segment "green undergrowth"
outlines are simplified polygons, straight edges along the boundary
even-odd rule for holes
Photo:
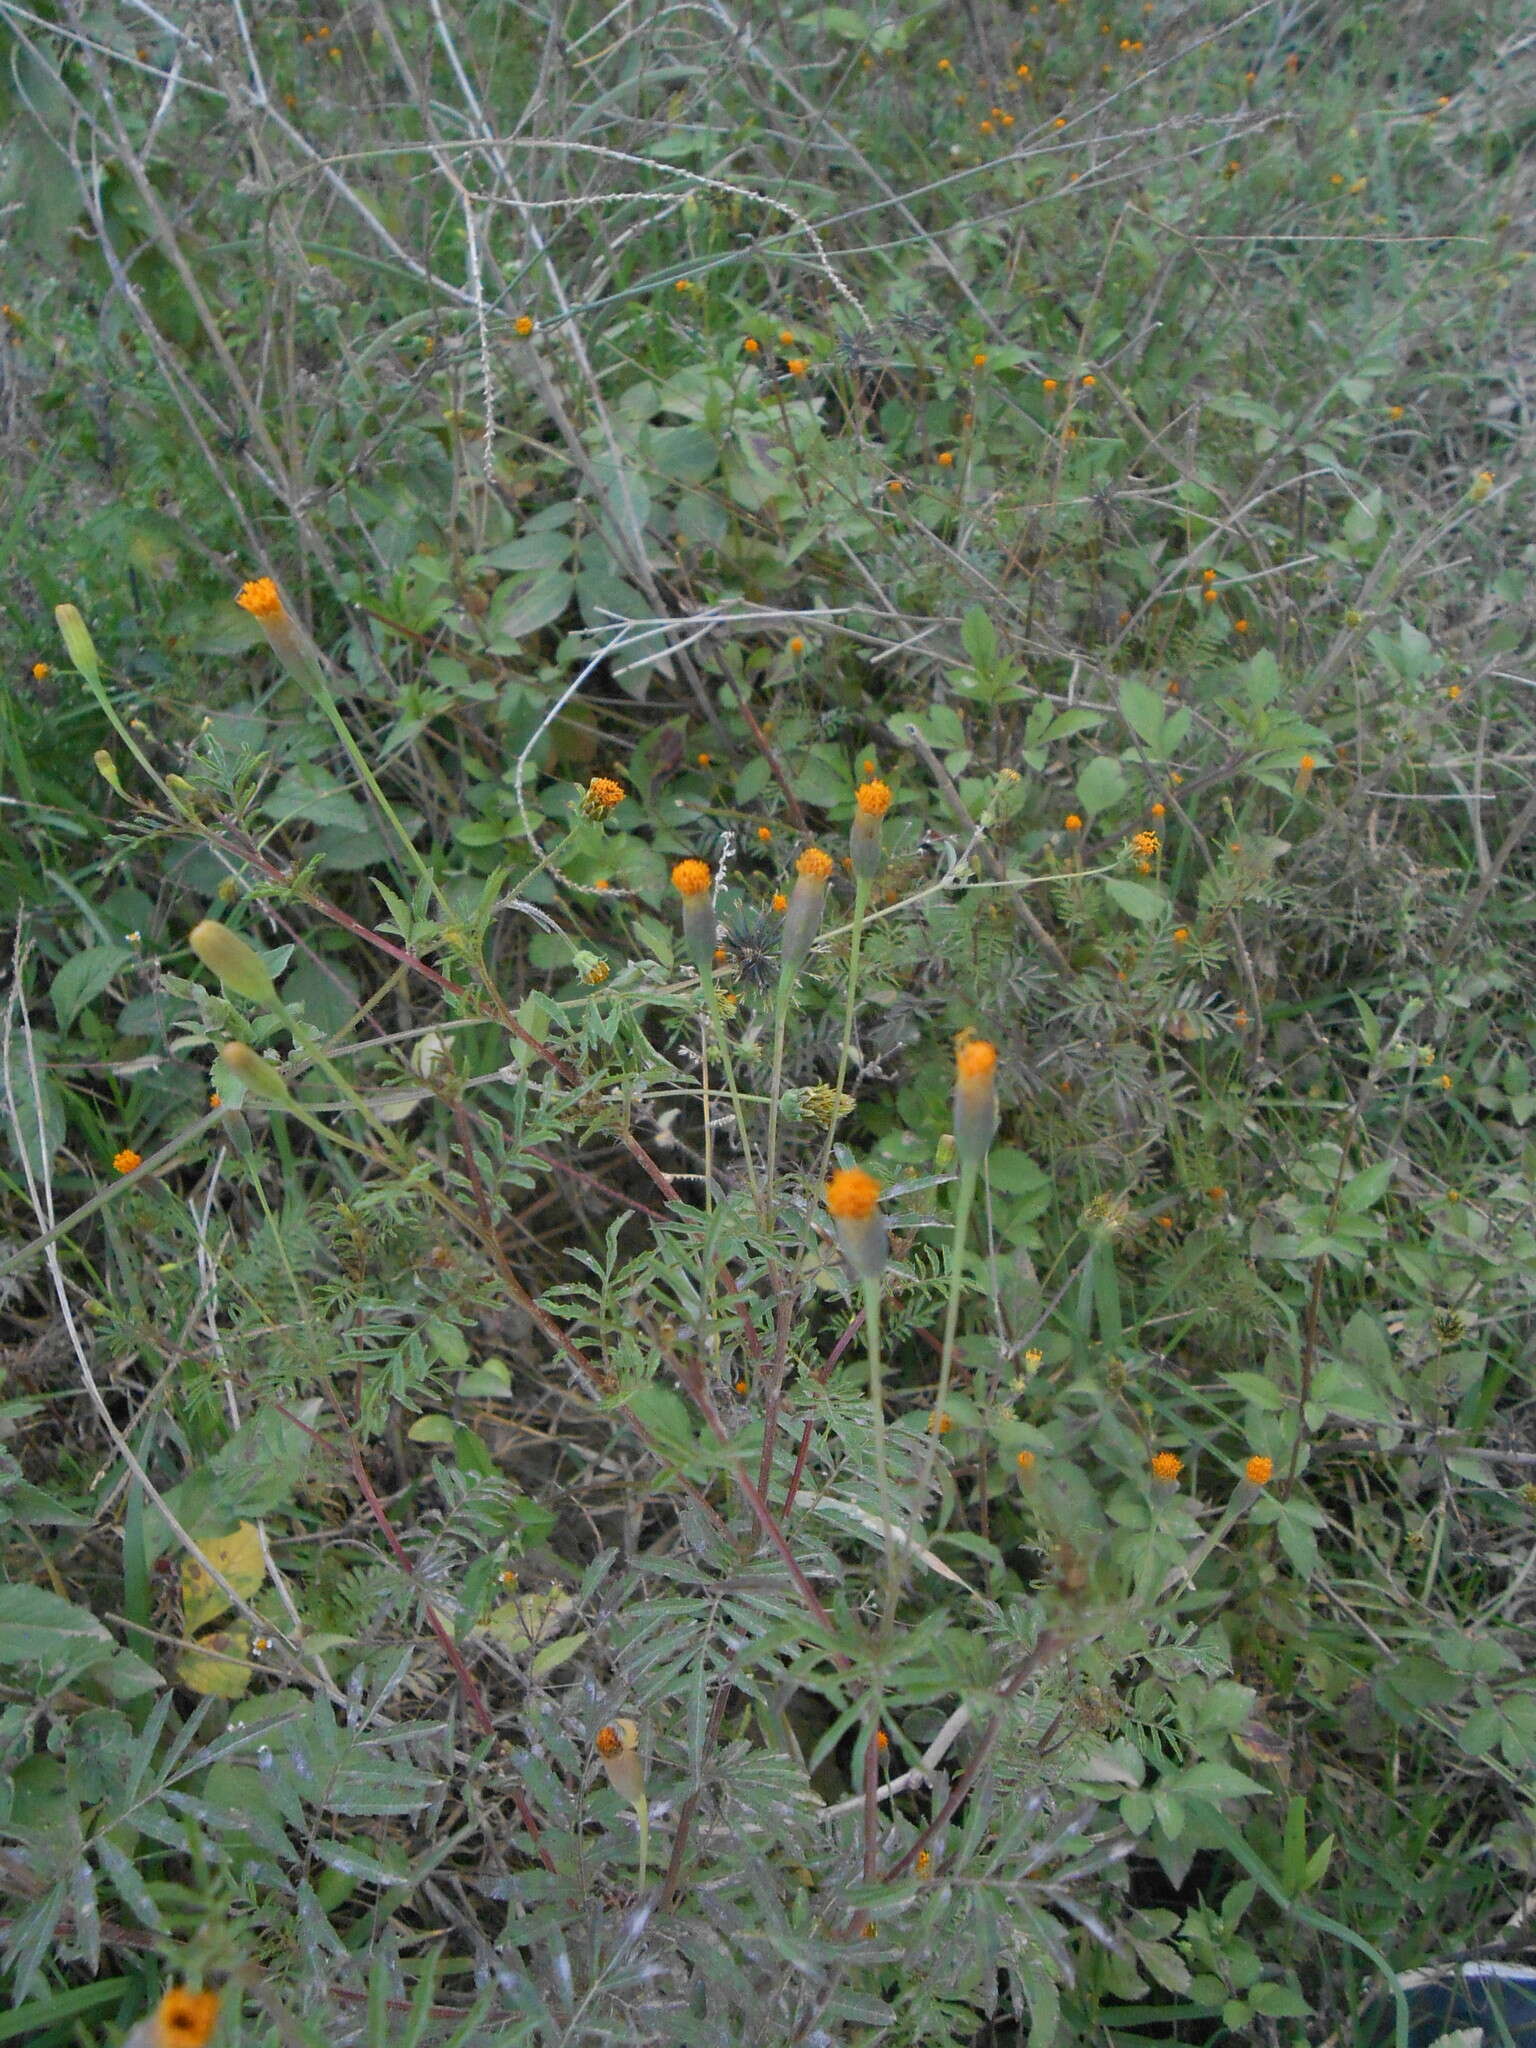
[[[9,957],[0,1030],[0,1983],[0,2040],[173,2048],[166,1986],[219,1990],[218,2044],[545,2044],[1342,2043],[1389,1976],[1457,1952],[1512,1956],[1533,1873],[1531,987],[1530,143],[1520,8],[1446,5],[758,9],[60,9],[0,4],[1,884]],[[976,1036],[997,1047],[998,1128],[972,1189],[954,1055]],[[834,860],[814,950],[781,979],[784,901],[812,844]],[[878,1181],[888,1260],[823,1202],[837,1168]]]

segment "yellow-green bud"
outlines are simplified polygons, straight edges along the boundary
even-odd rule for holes
[[[197,793],[195,787],[185,777],[169,772],[165,778],[166,787],[180,810],[189,817],[195,817],[197,810]]]
[[[241,1042],[230,1042],[222,1047],[219,1057],[227,1072],[250,1094],[258,1095],[275,1104],[286,1105],[291,1103],[291,1094],[281,1073],[251,1047]]]
[[[119,795],[125,795],[116,763],[110,753],[104,749],[98,749],[93,756],[94,765],[104,781]]]
[[[200,961],[218,977],[225,989],[268,1008],[281,1008],[273,978],[258,954],[244,939],[217,920],[205,919],[190,931],[189,942]]]
[[[73,604],[62,604],[55,607],[55,617],[69,656],[78,671],[94,684],[100,681],[99,663],[92,639],[79,610]]]

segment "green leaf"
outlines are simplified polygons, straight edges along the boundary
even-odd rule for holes
[[[1154,758],[1163,758],[1162,747],[1166,717],[1165,701],[1161,695],[1147,685],[1133,678],[1128,678],[1122,684],[1120,694],[1120,710],[1128,726],[1144,743]]]
[[[116,1647],[107,1628],[93,1616],[47,1590],[27,1584],[0,1584],[0,1664],[34,1664],[77,1671],[111,1653]]]
[[[1167,913],[1167,900],[1160,890],[1141,884],[1108,877],[1104,883],[1105,892],[1115,904],[1129,916],[1141,923],[1155,923]]]
[[[51,983],[50,996],[60,1028],[67,1031],[81,1011],[103,992],[117,973],[135,957],[131,948],[113,945],[103,945],[88,948],[66,961]]]
[[[1125,796],[1127,784],[1125,772],[1121,763],[1113,757],[1099,756],[1087,763],[1076,778],[1076,793],[1079,809],[1089,817],[1094,817],[1120,803]]]
[[[961,628],[962,645],[971,661],[979,670],[987,670],[995,666],[998,655],[997,633],[987,612],[980,606],[973,606],[966,612]]]
[[[575,580],[566,570],[550,568],[527,577],[510,579],[502,583],[494,594],[484,622],[487,648],[493,653],[510,654],[518,651],[521,640],[558,619],[568,606],[575,588]]]

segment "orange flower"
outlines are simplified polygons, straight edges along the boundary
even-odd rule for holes
[[[842,1168],[835,1173],[827,1184],[825,1195],[827,1206],[834,1219],[840,1222],[867,1222],[875,1216],[881,1192],[881,1182],[860,1168]]]
[[[46,679],[52,672],[49,663],[38,661],[33,664],[30,671],[33,679],[40,682]]]
[[[712,764],[712,756],[707,752],[699,752],[696,756],[696,765],[702,769],[708,769]]]
[[[600,821],[625,800],[626,792],[619,783],[609,778],[598,776],[589,781],[580,806],[582,815],[592,821]]]
[[[802,377],[806,375],[810,367],[809,359],[802,357],[791,357],[786,360],[786,368],[789,374],[796,377]]]
[[[1093,388],[1096,383],[1096,378],[1091,374],[1086,374],[1080,379],[1081,383],[1084,388]]]
[[[870,1281],[878,1280],[885,1267],[888,1250],[886,1227],[878,1208],[882,1184],[871,1175],[859,1168],[844,1168],[834,1174],[825,1189],[825,1200],[836,1224],[840,1245],[857,1277]]]
[[[954,456],[952,451],[941,451],[936,458],[939,465],[947,468],[953,465]]]
[[[625,1745],[622,1735],[616,1726],[609,1724],[600,1729],[595,1739],[595,1746],[600,1757],[607,1761],[622,1753]]]
[[[1036,1462],[1036,1455],[1032,1450],[1024,1449],[1017,1454],[1016,1461],[1017,1466],[1021,1473],[1028,1474],[1034,1469]]]
[[[987,353],[978,351],[972,357],[973,368],[980,369],[986,366],[988,359]]]
[[[833,873],[835,864],[831,857],[822,849],[812,846],[802,852],[795,863],[797,876],[819,883],[825,883]]]
[[[760,345],[755,338],[749,337],[743,341],[742,346],[744,352],[750,355],[754,355],[760,353]]]
[[[881,822],[891,802],[891,791],[883,781],[871,780],[860,785],[856,792],[856,810],[850,835],[850,858],[856,878],[862,883],[871,883],[879,872],[881,861]]]
[[[782,914],[787,910],[789,898],[781,891],[775,892],[771,900],[771,906],[774,912]]]
[[[137,1170],[143,1163],[142,1154],[130,1147],[124,1147],[115,1154],[112,1161],[113,1168],[120,1175],[127,1175]]]
[[[792,636],[788,643],[788,651],[793,655],[797,656],[803,653],[805,648],[805,642],[802,636]]]
[[[1249,1457],[1244,1467],[1245,1477],[1251,1484],[1261,1487],[1267,1485],[1273,1476],[1274,1464],[1270,1457],[1257,1454]]]
[[[1191,936],[1190,927],[1179,926],[1174,928],[1171,935],[1173,942],[1177,945],[1187,944]]]
[[[150,2033],[153,2048],[204,2048],[214,2033],[219,2016],[220,1994],[213,1991],[194,1992],[183,1987],[172,1987],[162,1997],[153,2016]]]
[[[238,606],[263,623],[277,621],[287,616],[275,583],[271,578],[263,577],[244,583],[235,600]]]
[[[535,331],[535,322],[532,317],[525,314],[517,317],[513,324],[515,333],[522,338],[528,338]]]
[[[1083,830],[1083,818],[1074,812],[1068,814],[1064,821],[1064,829],[1070,833],[1077,833]]]
[[[695,898],[710,891],[713,879],[712,873],[707,863],[695,858],[681,860],[674,866],[671,873],[672,884],[685,899]]]
[[[1245,635],[1249,629],[1249,623],[1244,617],[1234,621],[1233,631],[1241,635]]]
[[[781,347],[789,348],[794,345],[795,337],[792,330],[785,328],[779,330],[777,339]]]
[[[1133,835],[1131,843],[1133,850],[1141,860],[1150,860],[1156,856],[1162,846],[1158,833],[1149,829],[1143,829]]]
[[[1183,1470],[1183,1462],[1176,1454],[1169,1451],[1160,1451],[1151,1458],[1151,1470],[1154,1478],[1162,1483],[1172,1484],[1177,1482]]]
[[[870,819],[879,820],[887,813],[891,800],[891,791],[883,781],[874,780],[860,785],[856,792],[856,801],[859,812]]]
[[[998,1057],[995,1045],[966,1031],[956,1042],[954,1086],[952,1104],[953,1135],[956,1155],[963,1167],[979,1168],[996,1134],[997,1112],[995,1079]]]

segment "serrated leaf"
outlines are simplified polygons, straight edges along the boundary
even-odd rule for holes
[[[589,1631],[583,1630],[569,1636],[559,1638],[539,1649],[530,1668],[532,1678],[543,1679],[580,1650],[589,1638]]]
[[[1120,762],[1113,757],[1099,756],[1088,762],[1078,775],[1075,786],[1078,805],[1082,812],[1091,818],[1117,805],[1124,797],[1127,787],[1125,772]]]

